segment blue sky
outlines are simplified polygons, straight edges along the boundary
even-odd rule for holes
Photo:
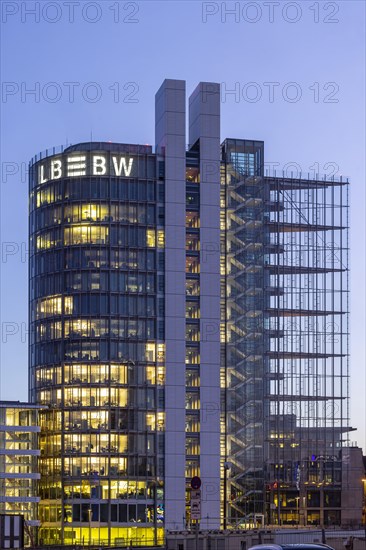
[[[351,439],[365,447],[365,177],[365,3],[360,1],[334,2],[192,2],[167,1],[124,2],[120,1],[44,2],[1,2],[2,31],[1,46],[2,99],[1,148],[2,166],[1,199],[2,258],[1,303],[2,336],[0,398],[5,399],[27,399],[27,193],[26,166],[31,156],[48,147],[93,139],[152,144],[154,140],[154,95],[164,78],[187,79],[187,92],[191,92],[199,81],[215,81],[221,83],[223,95],[221,136],[265,140],[265,158],[280,170],[294,162],[304,172],[336,173],[351,177],[351,247],[351,361],[350,366],[351,424],[359,429]]]

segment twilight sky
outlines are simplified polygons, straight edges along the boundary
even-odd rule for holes
[[[116,0],[90,1],[1,1],[1,76],[2,80],[1,113],[1,246],[1,348],[0,399],[27,400],[27,224],[28,192],[26,168],[29,159],[35,154],[51,146],[94,140],[149,144],[154,143],[154,95],[164,78],[186,79],[188,95],[200,80],[221,82],[222,100],[221,136],[265,140],[265,161],[280,170],[309,172],[350,176],[351,182],[351,354],[350,367],[351,425],[359,430],[351,435],[351,440],[366,448],[365,314],[365,3],[360,1],[322,2],[240,2],[156,1],[126,2]]]

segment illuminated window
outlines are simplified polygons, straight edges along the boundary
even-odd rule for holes
[[[111,366],[110,364],[110,378],[112,382],[118,382],[122,384],[126,384],[127,382],[127,374],[128,366],[126,365],[116,365],[112,364]]]
[[[186,250],[191,251],[198,251],[200,250],[200,246],[199,235],[194,234],[190,234],[186,236]]]
[[[186,363],[189,364],[199,364],[200,362],[200,355],[198,349],[194,348],[187,348],[186,351]]]
[[[200,453],[200,448],[199,439],[196,437],[187,437],[186,440],[186,454],[189,455],[199,455]]]
[[[164,230],[158,230],[157,233],[157,242],[158,248],[164,248],[165,244],[165,235]]]
[[[226,228],[226,222],[225,211],[221,211],[220,214],[220,228],[223,232]]]
[[[156,245],[155,230],[149,229],[147,229],[146,236],[146,243],[148,247],[155,247]]]
[[[55,229],[50,231],[42,233],[42,234],[37,236],[36,241],[36,246],[37,250],[41,250],[48,249],[53,247],[60,246],[61,242],[60,236],[59,229]]]
[[[102,226],[98,225],[93,226],[91,225],[75,225],[77,226],[67,227],[64,230],[64,245],[91,244],[107,244],[109,241],[109,227]]]
[[[186,327],[186,340],[191,341],[198,342],[200,339],[200,332],[199,325],[187,324]]]
[[[42,340],[57,339],[62,337],[62,325],[60,321],[55,322],[38,324],[37,329],[37,340]]]
[[[194,302],[188,302],[186,305],[186,318],[189,319],[199,319],[200,317],[200,308],[198,303]]]
[[[199,281],[195,280],[187,280],[186,283],[186,295],[189,296],[198,296],[200,292],[200,288]]]
[[[200,179],[199,168],[197,167],[187,167],[186,170],[186,180],[191,183],[199,183]]]
[[[82,205],[82,209],[78,217],[80,219],[88,221],[96,221],[98,217],[98,221],[100,220],[100,216],[98,216],[98,212],[96,211],[101,210],[95,205]]]
[[[60,384],[62,379],[61,372],[61,367],[53,367],[49,368],[37,368],[35,375],[36,375],[37,386],[45,385],[43,386],[49,385]],[[57,325],[59,323],[53,323]]]
[[[153,366],[147,366],[146,369],[146,381],[151,384],[155,384],[156,382],[156,368]]]
[[[61,199],[61,197],[58,193],[57,191],[55,194],[55,189],[59,190],[58,189],[58,188],[53,185],[48,185],[47,187],[38,191],[37,190],[36,199],[36,204],[37,208],[54,202]]]
[[[189,387],[199,387],[200,383],[200,377],[198,372],[193,370],[186,370],[186,386]]]
[[[186,465],[186,474],[185,472],[186,477],[191,478],[195,476],[199,476],[200,475],[200,471],[199,460],[187,460]]]
[[[200,408],[200,401],[198,393],[194,392],[187,392],[185,401],[186,399],[185,407],[186,409],[197,410]]]
[[[64,299],[64,310],[65,315],[67,315],[72,314],[73,310],[73,296],[65,296]]]
[[[107,319],[73,319],[65,321],[65,338],[76,338],[83,337],[85,338],[102,337],[107,335],[109,330],[109,323]]]
[[[65,206],[65,212],[64,217],[66,222],[69,223],[84,221],[110,221],[109,205],[91,204],[74,204]]]
[[[225,256],[221,256],[220,259],[220,273],[221,275],[225,275],[226,273],[226,263]]]
[[[200,265],[199,258],[195,257],[187,257],[186,260],[186,273],[190,273],[197,274],[200,272]]]
[[[188,432],[193,432],[195,433],[200,431],[200,424],[199,417],[194,415],[195,414],[187,414],[186,417],[186,427],[185,431]]]
[[[165,383],[165,367],[160,366],[158,367],[157,368],[157,384],[161,385]]]
[[[156,415],[153,413],[147,413],[146,416],[146,426],[148,430],[155,431],[156,427]]]
[[[200,221],[198,212],[187,212],[186,215],[186,226],[190,228],[199,228],[200,226]]]
[[[165,361],[165,344],[157,344],[157,361],[161,363],[164,363]]]
[[[225,323],[220,323],[220,341],[221,343],[225,343],[226,342],[226,338]]]
[[[52,296],[38,300],[36,308],[37,318],[42,318],[50,316],[59,315],[63,314],[62,307],[62,295]],[[65,296],[64,298],[65,314],[71,314],[73,310],[73,296]]]
[[[165,426],[165,413],[163,412],[158,412],[157,415],[157,427],[158,431],[160,431],[164,430]]]
[[[156,358],[156,347],[155,343],[148,342],[146,345],[146,360],[148,361],[155,362]]]

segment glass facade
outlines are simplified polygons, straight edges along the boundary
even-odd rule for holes
[[[186,165],[186,332],[185,336],[186,344],[186,362],[185,366],[186,380],[185,406],[186,410],[185,421],[185,429],[186,433],[185,446],[186,459],[185,464],[185,474],[187,487],[186,498],[187,504],[185,518],[186,523],[190,522],[190,482],[192,477],[201,475],[200,464],[200,361],[200,269],[200,184],[199,156],[197,151],[192,151],[187,154]]]
[[[38,516],[38,505],[39,501],[38,488],[40,476],[38,468],[39,446],[39,411],[40,407],[26,403],[2,401],[0,405],[0,514],[15,515],[20,514],[24,516],[25,528],[24,538],[26,546],[34,546],[37,541],[37,529],[39,525]]]
[[[271,524],[329,525],[340,524],[341,510],[342,448],[347,446],[349,427],[348,392],[347,385],[348,371],[348,181],[297,179],[263,175],[263,143],[243,140],[225,140],[222,150],[222,286],[222,362],[224,397],[223,423],[225,430],[222,446],[223,459],[228,467],[223,473],[224,515],[230,525]]]
[[[164,393],[165,371],[164,315],[164,209],[162,182],[158,179],[156,158],[148,146],[97,144],[80,144],[59,154],[35,160],[30,169],[30,394],[33,402],[50,405],[50,409],[41,413],[40,539],[46,544],[158,544],[162,539],[164,516]]]
[[[264,460],[264,421],[266,404],[265,399],[265,354],[266,344],[265,321],[266,299],[264,289],[267,285],[265,281],[265,259],[266,233],[264,229],[264,210],[266,189],[263,178],[263,142],[254,142],[242,140],[226,140],[222,146],[221,203],[222,255],[221,259],[222,289],[222,361],[224,397],[222,448],[226,467],[223,472],[226,507],[225,523],[234,526],[249,514],[263,514]]]
[[[190,147],[186,151],[185,126],[185,87],[181,81],[166,81],[156,98],[157,154],[148,146],[89,142],[34,158],[30,170],[30,395],[32,402],[50,407],[41,411],[40,539],[46,544],[162,545],[165,528],[171,531],[193,526],[200,518],[192,517],[191,477],[202,478],[201,525],[210,529],[289,524],[327,525],[341,522],[342,454],[348,439],[348,181],[302,179],[264,175],[264,142],[228,138],[219,146],[219,86],[202,82],[190,98]]]

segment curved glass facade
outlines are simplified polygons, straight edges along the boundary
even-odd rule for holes
[[[163,484],[165,348],[164,335],[164,186],[157,176],[157,160],[150,147],[103,143],[89,143],[70,147],[62,153],[35,160],[30,168],[30,394],[33,402],[52,406],[41,417],[41,469],[40,540],[46,544],[155,544],[162,542],[164,517],[164,491]]]

